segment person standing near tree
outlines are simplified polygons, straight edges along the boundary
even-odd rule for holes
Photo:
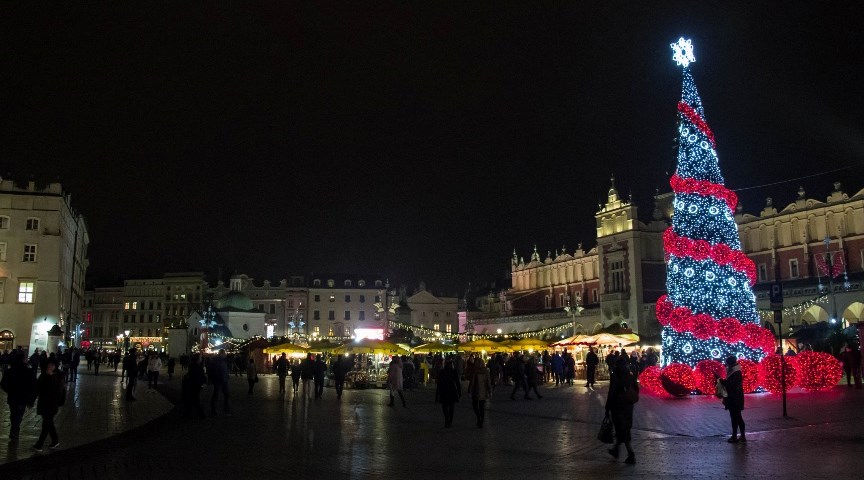
[[[729,411],[732,427],[732,436],[727,440],[729,443],[746,442],[745,431],[745,425],[741,413],[744,408],[743,376],[740,366],[735,355],[730,355],[726,359],[727,374],[725,379],[719,379],[721,383],[726,389],[727,393],[727,397],[723,399],[724,407]],[[737,435],[740,428],[740,437]]]

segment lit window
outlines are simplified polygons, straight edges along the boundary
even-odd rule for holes
[[[333,337],[334,335],[334,329],[331,325],[328,330],[328,336]]]
[[[132,310],[137,310],[138,302],[136,301],[137,302],[132,302],[131,307]]]
[[[314,326],[313,329],[313,334],[316,336],[320,335],[320,327],[318,326]]]
[[[36,262],[37,248],[37,244],[25,244],[24,247],[23,262]]]
[[[33,303],[33,297],[35,286],[35,282],[31,281],[22,281],[19,283],[18,296],[18,303]]]
[[[351,336],[351,331],[350,327],[344,327],[344,336],[349,337]]]
[[[330,295],[329,297],[329,301],[331,302],[335,302],[335,295]]]
[[[39,219],[34,217],[33,217],[26,219],[26,230],[34,231],[39,229]]]
[[[440,325],[436,323],[437,324],[433,324],[433,330],[437,330],[436,331],[440,330]]]
[[[445,326],[447,334],[452,332],[452,326],[451,324],[447,324]]]
[[[790,278],[798,278],[799,276],[799,271],[798,260],[796,259],[790,259],[789,261],[790,273]]]
[[[332,279],[328,279],[327,284],[329,288],[333,288],[335,284],[335,281]]]
[[[5,242],[0,242],[0,261],[6,261],[7,247],[7,243]]]
[[[0,216],[0,229],[9,229],[10,217],[6,216]]]

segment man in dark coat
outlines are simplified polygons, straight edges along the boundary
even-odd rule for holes
[[[288,374],[288,360],[284,351],[279,358],[275,363],[276,373],[278,377],[279,389],[279,393],[283,394],[286,392],[285,381]]]
[[[594,388],[596,373],[596,368],[599,363],[599,358],[595,352],[594,353],[593,347],[589,346],[589,351],[586,357],[586,361],[587,381],[585,386],[592,389]]]
[[[445,428],[451,428],[455,409],[455,404],[461,396],[461,382],[459,379],[452,360],[447,360],[444,367],[439,373],[436,382],[436,401],[441,403],[445,421]]]
[[[324,385],[324,381],[326,372],[326,364],[323,360],[321,355],[319,353],[316,357],[314,365],[314,371],[313,375],[315,388],[315,398],[318,399],[322,398]]]
[[[638,400],[638,385],[634,376],[627,367],[627,359],[619,356],[610,378],[610,385],[605,406],[606,414],[611,416],[615,431],[615,445],[607,451],[614,457],[618,459],[620,446],[623,442],[628,453],[625,463],[630,464],[635,464],[635,455],[631,445],[631,432],[633,420],[634,402]],[[627,391],[632,389],[636,393],[628,400]]]
[[[14,444],[18,441],[21,423],[27,407],[31,402],[35,391],[35,387],[33,375],[28,368],[25,355],[16,352],[11,358],[9,367],[4,374],[0,386],[7,395],[7,403],[10,409],[10,444]]]
[[[334,376],[334,380],[337,397],[337,399],[341,399],[344,385],[347,368],[346,361],[341,356],[335,355],[331,363]]]
[[[729,412],[732,425],[732,435],[728,440],[729,443],[746,442],[745,431],[745,425],[741,413],[744,407],[743,374],[735,356],[731,354],[725,361],[727,369],[726,379],[720,379],[721,384],[726,388],[727,393],[727,397],[722,400],[725,407]],[[740,428],[740,437],[737,435]]]
[[[136,400],[133,394],[137,383],[138,371],[138,365],[136,357],[136,348],[131,348],[123,361],[123,369],[126,375],[127,384],[125,398],[128,401],[134,401]]]

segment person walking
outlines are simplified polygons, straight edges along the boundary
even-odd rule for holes
[[[407,404],[403,394],[403,385],[402,364],[400,356],[393,356],[393,357],[388,368],[388,385],[390,390],[389,394],[390,400],[388,406],[392,407],[394,404],[394,392],[397,392],[402,402],[403,407],[407,407]]]
[[[631,445],[631,432],[633,421],[634,404],[638,399],[638,385],[635,377],[627,367],[627,358],[619,356],[612,375],[610,377],[610,384],[605,407],[606,414],[610,415],[615,431],[615,445],[607,452],[615,458],[619,456],[620,444],[624,444],[628,453],[625,463],[630,464],[635,464],[635,455]]]
[[[160,358],[155,352],[151,352],[150,357],[148,361],[147,367],[148,389],[156,388],[158,381],[159,374],[162,367],[162,363]],[[98,373],[98,362],[96,368]]]
[[[337,396],[337,400],[341,399],[344,385],[347,367],[345,360],[340,356],[336,354],[331,362],[331,366],[334,377],[335,388]]]
[[[279,387],[279,393],[283,395],[286,391],[285,383],[286,377],[288,373],[288,360],[284,351],[275,363],[276,369],[276,373],[278,377]]]
[[[485,407],[486,401],[490,398],[492,390],[491,377],[489,369],[481,362],[475,367],[474,372],[469,384],[469,390],[472,400],[472,405],[477,421],[477,427],[482,429],[485,418]]]
[[[445,363],[444,368],[438,373],[438,377],[436,383],[436,402],[441,402],[445,423],[445,428],[451,428],[453,420],[455,408],[455,404],[461,396],[461,382],[455,369],[453,360],[448,359]],[[393,397],[391,392],[391,397],[390,407],[393,403]]]
[[[550,361],[550,365],[552,373],[556,386],[558,386],[564,382],[563,375],[563,368],[564,364],[563,359],[557,350],[551,357]]]
[[[250,356],[248,360],[248,364],[246,368],[246,373],[247,381],[249,386],[248,390],[247,395],[252,395],[254,386],[258,381],[257,369],[253,358]],[[283,378],[283,391],[284,389],[284,376]]]
[[[78,368],[80,364],[80,352],[78,349],[74,349],[70,365],[71,370],[70,375],[71,373],[71,382],[76,382],[78,374]],[[98,376],[98,370],[97,373]]]
[[[176,361],[174,357],[169,356],[167,362],[167,372],[169,380],[169,381],[173,379],[173,375],[175,370],[176,365]]]
[[[315,399],[321,399],[323,395],[324,382],[327,368],[321,354],[317,354],[314,365],[314,372],[313,376],[315,388]]]
[[[843,351],[840,355],[840,359],[845,373],[848,388],[852,388],[853,378],[857,389],[861,389],[861,357],[856,345],[854,345],[847,343]]]
[[[54,449],[60,446],[59,437],[54,423],[54,419],[65,399],[65,388],[62,375],[56,372],[56,363],[50,361],[46,366],[44,373],[40,375],[36,387],[36,394],[38,399],[37,410],[37,414],[42,416],[42,429],[36,444],[33,447],[34,451],[41,452],[45,441],[50,434],[51,440],[49,448]]]
[[[724,408],[729,411],[732,427],[732,436],[727,440],[729,443],[746,442],[745,429],[745,425],[741,413],[744,407],[743,374],[735,356],[730,354],[725,361],[727,374],[725,379],[720,379],[721,384],[726,388],[727,393],[727,397],[723,399]],[[740,437],[737,435],[740,429]]]
[[[126,376],[126,390],[125,399],[128,401],[135,401],[136,399],[133,395],[136,387],[138,374],[138,365],[136,357],[136,348],[131,348],[123,361],[123,370]]]
[[[301,378],[301,367],[299,361],[293,360],[290,367],[290,373],[292,381],[293,393],[296,396],[299,390],[299,385]]]
[[[230,416],[231,412],[229,401],[228,381],[230,380],[226,353],[224,349],[220,349],[217,356],[210,359],[208,367],[208,375],[209,381],[213,387],[211,399],[211,416],[216,417],[216,406],[220,392],[223,397],[223,411],[225,415]]]
[[[586,372],[587,376],[586,387],[591,389],[595,388],[594,387],[596,376],[596,369],[599,363],[599,358],[594,351],[593,347],[589,346],[589,352],[586,356]]]
[[[532,389],[538,399],[542,399],[543,397],[537,389],[539,374],[537,369],[538,365],[537,360],[533,355],[527,358],[525,362],[525,375],[527,388],[526,391],[526,396]]]
[[[10,356],[9,363],[0,383],[0,387],[7,395],[6,400],[10,410],[10,422],[9,445],[13,446],[17,445],[23,417],[35,391],[35,386],[33,375],[28,368],[26,354],[15,352]]]
[[[313,353],[309,353],[303,362],[301,368],[301,378],[303,382],[303,391],[302,395],[307,399],[310,399],[313,386],[313,382],[315,370],[315,362]]]
[[[202,362],[202,356],[196,353],[192,356],[190,365],[187,372],[182,379],[181,394],[185,408],[185,418],[191,418],[193,410],[197,411],[200,418],[205,418],[204,410],[200,400],[200,393],[206,384],[207,380]]]
[[[510,363],[510,373],[514,383],[514,386],[510,396],[511,400],[515,400],[515,395],[520,388],[524,391],[524,400],[531,400],[528,391],[528,386],[525,373],[525,363],[520,353],[515,353],[508,363]]]

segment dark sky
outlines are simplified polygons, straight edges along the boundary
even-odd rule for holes
[[[411,286],[423,279],[434,292],[462,292],[468,282],[487,282],[503,275],[514,247],[527,258],[535,242],[541,251],[594,245],[594,214],[614,172],[621,194],[631,192],[643,218],[650,218],[654,188],[666,189],[676,153],[671,150],[682,78],[668,45],[682,35],[693,39],[697,61],[692,68],[714,133],[727,186],[737,189],[853,166],[842,171],[740,193],[746,211],[757,213],[768,195],[785,206],[801,183],[812,197],[824,200],[837,178],[852,192],[864,187],[863,28],[861,2],[793,2],[801,5],[778,8],[776,2],[649,2],[571,2],[557,7],[514,7],[495,2],[276,2],[226,2],[200,9],[174,3],[108,2],[104,5],[34,7],[28,2],[6,2],[0,7],[1,173],[18,180],[60,178],[89,224],[91,273],[96,277],[158,275],[166,271],[245,272],[260,281],[315,271],[382,274]]]

